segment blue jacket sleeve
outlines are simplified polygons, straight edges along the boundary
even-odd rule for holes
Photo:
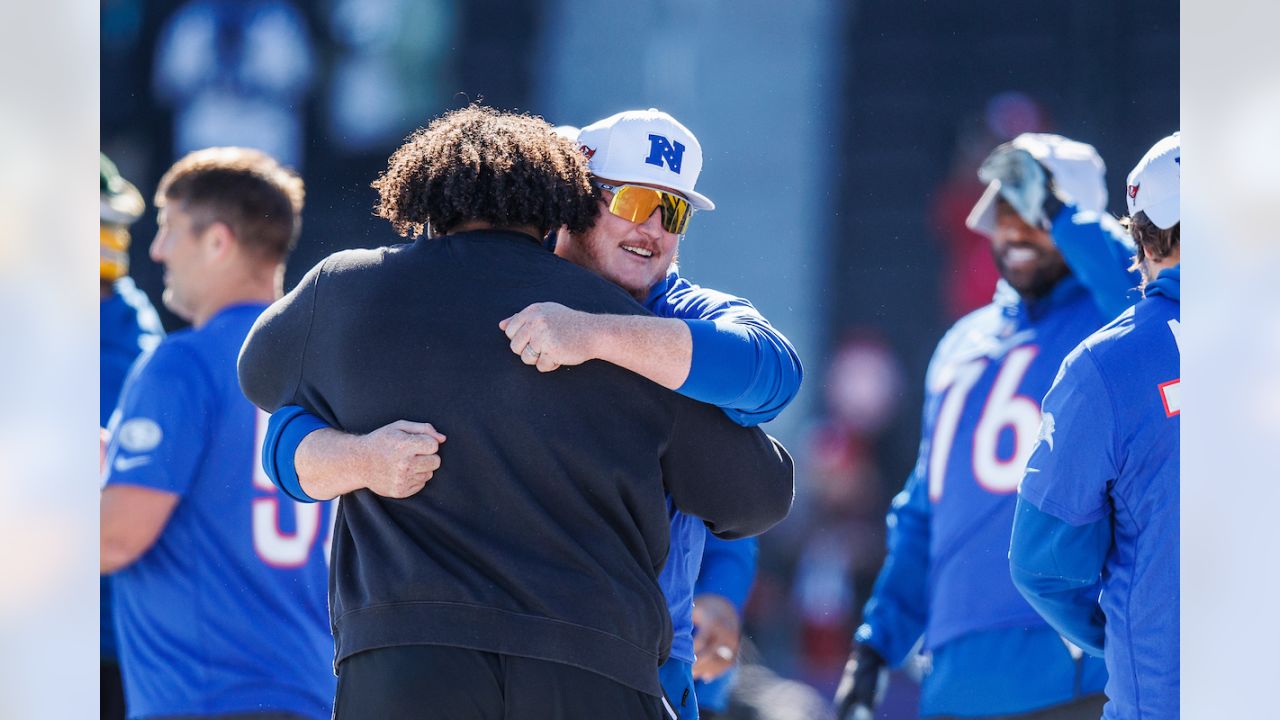
[[[757,425],[774,419],[797,395],[802,379],[802,366],[798,355],[789,340],[777,330],[745,299],[692,286],[676,302],[672,312],[689,326],[692,340],[692,357],[688,376],[677,392],[693,399],[721,407],[731,419],[743,426]]]
[[[1135,251],[1133,243],[1120,225],[1109,216],[1086,212],[1077,212],[1073,206],[1065,205],[1052,221],[1052,237],[1074,275],[1088,288],[1098,308],[1109,321],[1141,298],[1137,289],[1140,279],[1139,273],[1129,270]]]
[[[741,615],[755,578],[757,547],[756,538],[748,538],[737,540],[723,540],[707,532],[700,572],[695,584],[695,595],[710,593],[722,596],[730,601]]]
[[[864,621],[854,634],[857,643],[870,645],[894,668],[904,661],[923,633],[927,622],[927,582],[929,563],[930,515],[927,482],[922,473],[918,471],[911,475],[904,488],[894,499],[887,518],[888,536],[888,552],[864,611]]]
[[[274,484],[292,498],[300,502],[317,502],[302,490],[294,463],[295,453],[304,438],[312,432],[329,426],[299,406],[285,405],[270,416],[263,443],[261,459],[264,471]]]
[[[1091,654],[1102,657],[1105,631],[1105,617],[1098,603],[1102,587],[1101,574],[1111,542],[1112,528],[1109,518],[1078,526],[1072,525],[1038,509],[1031,503],[1019,497],[1015,512],[1010,551],[1010,569],[1013,582],[1032,607],[1053,627],[1066,638]]]

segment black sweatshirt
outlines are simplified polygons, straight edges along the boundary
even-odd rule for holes
[[[656,579],[667,553],[670,533],[664,489],[679,509],[702,518],[719,537],[758,535],[786,516],[793,497],[793,465],[785,450],[760,430],[736,426],[719,409],[690,400],[619,367],[597,360],[543,374],[514,355],[497,323],[534,302],[551,301],[592,313],[647,314],[619,287],[542,249],[532,238],[518,233],[478,231],[372,250],[347,251],[330,256],[260,317],[242,348],[238,371],[245,396],[268,412],[295,403],[347,432],[366,433],[398,419],[430,422],[449,439],[440,447],[441,467],[423,490],[406,500],[386,499],[364,489],[342,497],[334,533],[330,599],[337,662],[362,650],[405,644],[447,645],[550,660],[589,669],[647,693],[660,694],[656,669],[670,648],[671,621]]]

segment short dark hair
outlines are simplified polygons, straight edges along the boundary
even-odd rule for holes
[[[197,230],[202,230],[213,222],[222,222],[229,226],[243,248],[271,261],[282,261],[295,246],[301,229],[301,215],[305,194],[303,181],[295,173],[279,164],[274,158],[258,150],[240,147],[216,147],[191,152],[176,162],[162,177],[155,195],[155,205],[162,208],[168,203],[181,203],[185,212],[191,213]]]
[[[445,235],[467,220],[481,220],[501,227],[532,226],[544,233],[563,225],[576,234],[590,229],[598,213],[597,192],[591,182],[585,158],[571,142],[555,134],[551,126],[540,118],[473,105],[447,113],[412,134],[390,157],[387,170],[372,183],[380,197],[374,213],[390,221],[400,236],[418,236],[428,227],[433,235]]]
[[[1180,222],[1167,229],[1161,229],[1151,221],[1142,210],[1132,216],[1120,219],[1122,225],[1128,232],[1139,249],[1132,269],[1137,269],[1146,254],[1150,254],[1153,260],[1161,261],[1180,248]]]

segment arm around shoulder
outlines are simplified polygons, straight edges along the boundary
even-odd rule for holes
[[[702,519],[714,535],[728,539],[746,537],[762,533],[787,516],[794,497],[794,468],[792,459],[782,445],[759,429],[739,427],[713,406],[682,399],[676,409],[677,419],[670,442],[661,460],[665,483],[677,508]]]

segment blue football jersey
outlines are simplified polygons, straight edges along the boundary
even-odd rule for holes
[[[1042,511],[1076,527],[1110,518],[1113,538],[1103,568],[1100,604],[1106,618],[1104,650],[1109,679],[1105,692],[1110,699],[1103,716],[1109,720],[1179,717],[1179,629],[1180,329],[1179,274],[1176,268],[1163,272],[1146,298],[1083,343],[1064,361],[1060,374],[1044,402],[1044,420],[1039,442],[1029,462],[1020,495]]]
[[[332,519],[329,503],[299,504],[287,498],[263,473],[257,460],[267,418],[241,395],[235,363],[242,343],[264,305],[248,304],[226,307],[200,329],[175,333],[136,365],[125,384],[119,409],[112,419],[106,485],[136,485],[179,495],[180,499],[157,542],[133,564],[113,575],[121,664],[130,716],[198,715],[269,710],[287,711],[318,719],[330,717],[335,685],[332,667],[333,643],[328,623],[326,554]]]
[[[941,342],[926,377],[927,393],[919,471],[927,483],[932,520],[930,531],[929,616],[925,636],[926,647],[932,649],[972,631],[1043,625],[1043,621],[1018,592],[1010,580],[1006,553],[1018,486],[1040,427],[1040,403],[1066,354],[1105,322],[1087,290],[1070,276],[1059,283],[1049,296],[1030,307],[1011,301],[992,304],[960,321]]]
[[[941,341],[927,371],[921,447],[916,467],[890,513],[889,552],[855,638],[873,646],[894,665],[904,661],[923,633],[924,647],[933,654],[933,669],[922,686],[921,709],[923,714],[994,715],[1027,712],[1101,690],[1106,678],[1100,660],[1076,656],[1020,594],[1010,578],[1007,555],[1019,482],[1040,428],[1040,402],[1066,353],[1105,322],[1093,297],[1080,281],[1068,275],[1045,297],[1028,305],[1003,281],[993,303],[959,320]]]
[[[138,289],[130,278],[126,277],[113,283],[113,294],[100,302],[100,427],[106,427],[115,408],[128,371],[141,353],[155,349],[164,334],[158,315],[144,293]],[[110,580],[104,576],[100,582],[100,658],[112,661],[117,656]]]

